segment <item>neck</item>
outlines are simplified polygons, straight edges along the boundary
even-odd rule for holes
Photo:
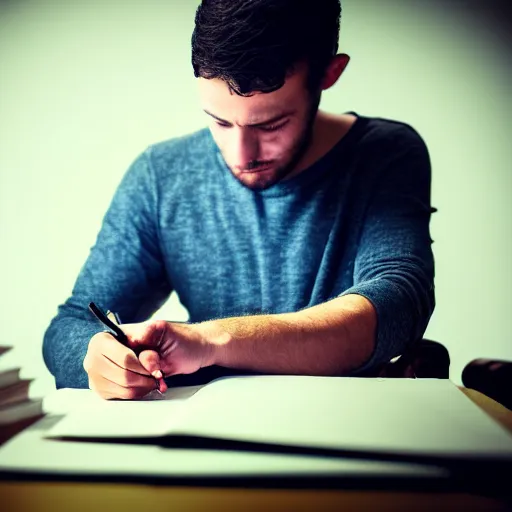
[[[299,174],[308,168],[330,151],[346,134],[356,120],[356,116],[348,114],[336,115],[318,110],[314,122],[310,143],[307,149],[298,162],[294,170],[285,179],[289,179]]]

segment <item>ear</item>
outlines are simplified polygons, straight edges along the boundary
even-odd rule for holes
[[[324,77],[321,84],[321,89],[324,90],[328,89],[334,85],[337,81],[345,69],[348,64],[350,60],[350,56],[346,54],[339,54],[334,56],[325,72]]]

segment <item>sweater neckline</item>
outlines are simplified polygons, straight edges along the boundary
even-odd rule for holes
[[[267,189],[263,190],[251,190],[246,187],[234,176],[224,160],[218,146],[214,143],[215,147],[216,157],[223,171],[229,175],[228,180],[238,187],[261,197],[279,197],[294,193],[305,186],[309,185],[312,181],[318,179],[332,167],[329,164],[335,157],[349,145],[362,129],[367,119],[350,110],[349,112],[344,113],[353,115],[357,118],[344,136],[325,154],[312,164],[297,175],[287,180],[279,182]]]

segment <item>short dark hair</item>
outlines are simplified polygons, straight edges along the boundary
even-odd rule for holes
[[[306,62],[308,67],[307,87],[311,91],[317,90],[325,71],[333,56],[337,54],[341,12],[340,0],[203,0],[196,13],[195,26],[192,37],[192,62],[195,77],[219,78],[225,81],[235,93],[245,96],[257,92],[270,92],[280,88],[299,63]]]

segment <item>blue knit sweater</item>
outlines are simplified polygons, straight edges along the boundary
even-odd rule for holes
[[[86,307],[93,300],[101,307],[118,312],[123,322],[130,323],[147,320],[175,289],[192,322],[224,317],[297,311],[345,294],[360,294],[373,302],[378,314],[376,349],[359,373],[402,353],[407,345],[422,337],[434,308],[434,266],[429,229],[431,172],[427,148],[419,135],[409,126],[393,121],[359,116],[354,125],[329,153],[298,175],[262,191],[251,191],[232,176],[208,130],[152,145],[135,160],[123,178],[105,216],[97,240],[76,281],[72,294],[60,308],[46,331],[43,344],[44,359],[59,387],[88,387],[87,376],[82,366],[90,337],[103,329]],[[192,383],[193,376],[171,376],[170,385]],[[201,370],[207,379],[224,373],[217,367],[217,373]]]

